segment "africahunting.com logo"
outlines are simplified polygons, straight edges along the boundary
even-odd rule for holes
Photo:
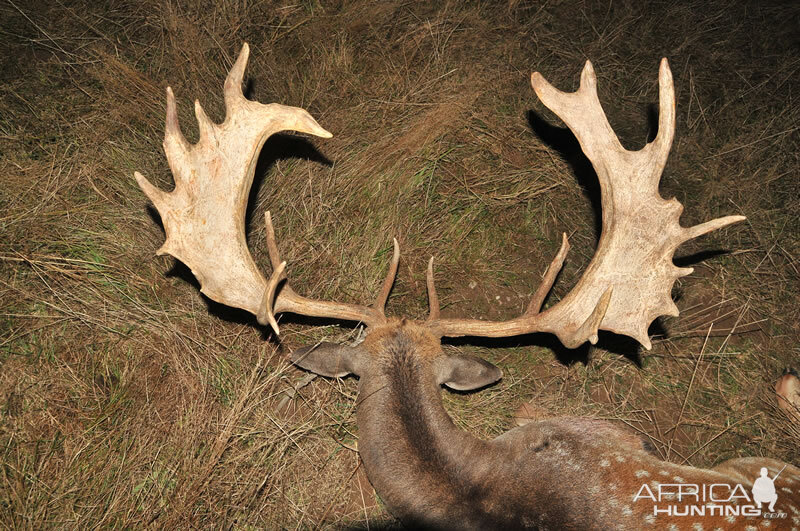
[[[745,516],[769,518],[787,518],[787,513],[780,511],[776,512],[775,507],[778,497],[774,482],[783,470],[770,479],[768,469],[765,467],[760,469],[760,476],[754,480],[752,489],[748,490],[742,484],[716,483],[711,484],[663,483],[643,484],[633,499],[634,502],[643,502],[647,499],[653,503],[653,516],[668,516],[672,517],[689,516],[717,516],[728,517]]]

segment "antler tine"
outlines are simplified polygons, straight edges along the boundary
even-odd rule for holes
[[[399,265],[400,255],[400,251],[399,244],[396,238],[393,238],[393,257],[390,263],[388,271],[380,292],[373,306],[377,310],[383,315],[385,316],[385,306],[394,283]]]
[[[587,340],[595,342],[598,328],[633,337],[649,350],[651,345],[647,332],[650,323],[660,315],[678,315],[678,310],[669,294],[676,279],[692,272],[692,268],[678,268],[672,262],[673,253],[683,242],[724,226],[743,220],[745,216],[728,216],[687,228],[680,227],[679,220],[683,207],[676,199],[665,200],[658,194],[658,184],[674,138],[675,122],[675,97],[672,77],[667,60],[662,59],[659,71],[659,131],[653,142],[636,152],[624,149],[612,129],[598,99],[596,73],[588,60],[582,70],[580,88],[574,93],[565,93],[555,88],[537,72],[531,74],[532,85],[543,104],[561,118],[576,136],[587,158],[591,161],[600,182],[603,220],[601,237],[595,254],[578,283],[559,303],[539,314],[540,307],[565,258],[569,246],[564,235],[561,248],[523,316],[509,321],[439,320],[429,325],[446,336],[471,335],[498,337],[538,331],[555,333],[566,347],[575,346]]]
[[[273,304],[279,283],[284,277],[284,273],[286,265],[285,260],[275,268],[268,282],[258,311],[256,315],[258,323],[265,326],[268,324],[272,327],[276,335],[280,335],[280,331],[273,310]]]
[[[668,157],[674,138],[676,123],[676,110],[673,77],[666,58],[662,58],[659,65],[659,123],[656,138],[643,149],[644,154],[650,151],[654,152],[655,160],[652,165],[659,169],[651,175],[652,185],[657,189],[659,181]]]
[[[249,60],[249,45],[245,42],[237,59],[225,79],[223,91],[226,108],[229,109],[236,107],[247,101],[242,91],[242,86],[244,79],[244,73]]]
[[[434,258],[432,257],[429,259],[426,276],[426,284],[429,303],[429,316],[427,320],[428,323],[435,323],[440,317],[440,305],[434,282],[433,267]]]
[[[525,313],[526,316],[531,316],[539,313],[546,297],[553,285],[558,274],[563,266],[563,264],[570,247],[566,233],[562,233],[562,244],[558,252],[552,261],[545,274],[542,281],[533,296]]]
[[[169,165],[174,177],[176,189],[183,184],[183,176],[182,169],[190,165],[188,160],[190,147],[181,131],[178,119],[175,99],[172,89],[168,86],[166,90],[167,101],[164,139],[162,145],[167,156]],[[154,204],[159,213],[172,207],[169,200],[170,194],[164,192],[153,185],[139,172],[135,171],[134,176],[139,186]],[[168,254],[169,250],[166,241],[157,252],[158,255]]]
[[[270,210],[265,212],[266,240],[268,250],[268,254],[273,270],[276,270],[281,262],[279,252],[277,247],[273,223]]]
[[[396,273],[399,261],[399,245],[394,240],[394,255],[381,294],[373,307],[310,299],[297,294],[288,284],[284,284],[275,297],[278,284],[282,281],[285,262],[281,261],[276,242],[274,229],[270,211],[265,213],[266,236],[268,252],[273,269],[273,273],[267,285],[260,303],[258,318],[261,324],[270,324],[277,334],[278,330],[274,315],[287,312],[301,315],[361,322],[369,326],[374,326],[387,321],[382,310]]]

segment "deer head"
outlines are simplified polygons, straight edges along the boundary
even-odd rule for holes
[[[534,72],[531,83],[542,102],[557,114],[575,134],[600,179],[603,220],[598,250],[575,288],[558,303],[545,310],[540,309],[570,249],[566,236],[524,314],[504,322],[441,317],[431,259],[426,270],[430,312],[424,323],[386,317],[384,310],[401,257],[396,239],[389,270],[374,304],[366,306],[310,299],[297,294],[285,280],[286,262],[281,261],[269,212],[265,216],[268,252],[273,271],[267,279],[255,268],[244,238],[244,212],[258,152],[266,137],[279,130],[290,129],[330,137],[303,109],[247,101],[240,89],[248,52],[246,44],[225,83],[226,121],[220,125],[212,124],[196,103],[201,139],[189,147],[179,131],[172,91],[167,89],[167,124],[164,145],[177,186],[171,194],[158,190],[137,173],[135,178],[159,210],[168,238],[158,253],[169,253],[189,265],[207,296],[218,302],[247,310],[279,332],[275,314],[288,313],[360,322],[369,327],[365,341],[357,346],[323,344],[296,351],[291,358],[297,365],[331,378],[353,373],[360,377],[358,417],[361,454],[371,481],[393,512],[409,521],[447,527],[523,526],[632,527],[649,522],[646,512],[623,505],[616,511],[596,490],[615,478],[628,488],[644,474],[677,474],[703,479],[726,479],[659,461],[645,452],[639,439],[605,422],[582,419],[557,419],[517,428],[492,441],[481,441],[456,428],[441,405],[440,384],[465,391],[489,385],[501,377],[500,370],[479,358],[445,355],[440,346],[441,337],[465,336],[502,337],[538,332],[554,333],[567,348],[596,340],[600,329],[630,336],[650,349],[647,328],[655,317],[679,313],[669,294],[675,280],[693,270],[674,266],[671,259],[680,243],[741,220],[744,216],[728,216],[688,228],[679,226],[680,202],[660,198],[657,185],[672,143],[675,124],[674,90],[667,60],[662,60],[659,75],[660,98],[659,131],[654,141],[638,152],[625,151],[610,127],[597,97],[595,71],[587,61],[577,93],[562,93]],[[584,497],[565,491],[564,486],[584,482],[589,490]],[[800,482],[796,468],[785,476]]]

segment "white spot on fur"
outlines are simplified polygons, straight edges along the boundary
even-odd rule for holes
[[[679,527],[675,524],[670,524],[670,526],[668,528],[669,531],[680,531]]]
[[[685,481],[682,477],[678,476],[674,476],[673,479],[675,481],[678,483],[685,483]]]
[[[745,527],[745,531],[757,531],[757,529],[755,526],[749,525]]]
[[[780,489],[784,492],[791,494],[793,493],[792,489],[791,489],[787,487],[783,487]]]
[[[666,470],[660,470],[659,473],[659,475],[666,476],[670,475],[668,474],[670,473]]]
[[[600,466],[606,468],[610,466],[610,462],[609,460],[604,458],[599,462]]]
[[[635,473],[636,478],[650,477],[650,473],[647,471],[645,470],[637,470]]]
[[[624,516],[629,517],[633,515],[633,511],[631,507],[627,505],[626,505],[622,507],[621,511],[623,515]]]
[[[726,521],[732,524],[736,522],[736,518],[732,515],[728,515],[726,518]]]
[[[697,522],[693,524],[692,529],[694,529],[696,531],[703,531],[703,526],[701,523]]]
[[[625,457],[619,454],[618,453],[615,457],[615,460],[620,463],[626,462],[625,461]]]

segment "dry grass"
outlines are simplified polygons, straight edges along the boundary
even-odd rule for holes
[[[425,314],[424,263],[433,254],[446,313],[505,318],[520,310],[566,230],[574,247],[553,299],[565,295],[588,261],[597,237],[593,175],[570,137],[536,99],[527,81],[534,68],[562,89],[575,89],[582,61],[591,57],[600,78],[600,98],[624,145],[638,148],[653,131],[658,59],[668,56],[675,76],[679,118],[675,146],[662,182],[662,193],[685,203],[685,225],[725,214],[746,214],[749,222],[685,245],[683,262],[697,267],[675,290],[683,315],[654,327],[655,347],[648,354],[607,336],[600,348],[565,352],[546,337],[448,347],[480,354],[505,368],[503,383],[477,394],[444,397],[457,422],[473,433],[489,437],[510,428],[514,409],[529,399],[546,415],[577,414],[616,419],[640,431],[669,460],[707,466],[738,455],[763,455],[800,462],[800,431],[776,408],[770,385],[785,365],[797,364],[800,314],[800,187],[798,183],[798,7],[787,2],[535,3],[280,2],[158,3],[41,2],[36,6],[13,0],[0,5],[0,228],[0,521],[5,528],[60,528],[173,526],[258,528],[392,525],[358,467],[354,413],[355,381],[311,380],[285,363],[284,351],[326,335],[345,340],[351,330],[286,322],[280,345],[249,317],[208,302],[184,266],[153,254],[164,238],[157,218],[130,176],[136,168],[166,189],[172,181],[161,148],[165,85],[177,93],[182,127],[191,140],[198,136],[189,103],[199,97],[212,119],[222,120],[221,83],[243,41],[251,43],[248,97],[306,107],[335,137],[324,141],[284,135],[269,140],[261,157],[251,202],[249,242],[259,264],[266,262],[261,213],[269,207],[297,289],[321,297],[365,303],[377,291],[394,235],[400,240],[404,260],[388,311],[416,318]]]

